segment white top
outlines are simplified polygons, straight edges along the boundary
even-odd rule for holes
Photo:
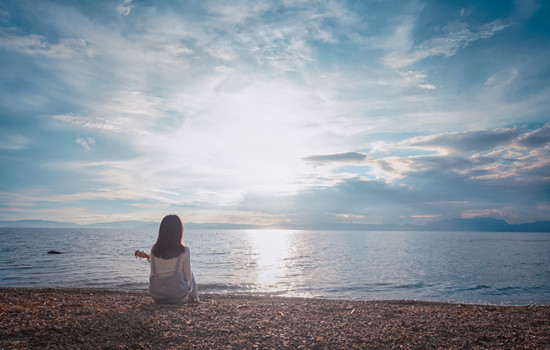
[[[177,257],[169,259],[164,259],[155,257],[151,251],[150,255],[150,259],[155,259],[155,262],[157,273],[160,276],[170,275],[176,271],[176,265]],[[190,259],[190,249],[186,245],[183,255],[183,259],[181,259],[183,265],[182,269],[184,273],[185,280],[190,281],[192,280],[192,273]],[[150,276],[154,275],[153,274],[152,267],[151,268]]]

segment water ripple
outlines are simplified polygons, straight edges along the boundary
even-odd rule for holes
[[[192,250],[192,266],[201,292],[234,293],[360,299],[367,300],[390,299],[409,299],[479,303],[511,304],[550,303],[550,235],[544,233],[398,232],[318,231],[263,231],[229,230],[224,231],[186,230],[185,240]],[[155,239],[156,232],[125,230],[77,229],[2,229],[0,243],[0,286],[89,287],[124,289],[148,289],[149,263],[133,258],[133,250],[138,249],[148,251]],[[52,248],[64,253],[54,256],[45,254]]]

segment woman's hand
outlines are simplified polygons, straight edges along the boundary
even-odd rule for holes
[[[144,252],[139,250],[136,250],[134,254],[137,259],[139,257],[140,259],[145,258],[146,258],[149,263],[150,261],[150,256]]]

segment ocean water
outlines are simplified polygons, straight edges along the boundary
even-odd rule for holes
[[[201,292],[234,293],[369,300],[404,299],[488,304],[550,304],[550,233],[426,232],[297,231],[293,230],[185,230],[185,241],[191,250],[192,267]],[[149,265],[146,260],[136,259],[132,253],[137,249],[149,251],[156,238],[156,231],[108,229],[36,229],[0,228],[0,285],[34,287],[85,287],[119,289],[148,289]],[[64,254],[47,255],[48,250],[58,250]]]

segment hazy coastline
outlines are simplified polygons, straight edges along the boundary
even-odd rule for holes
[[[538,221],[519,224],[510,224],[503,220],[488,218],[466,219],[457,218],[449,220],[435,221],[424,224],[362,224],[344,223],[292,224],[260,225],[223,223],[197,223],[191,222],[185,223],[186,229],[278,229],[301,230],[346,230],[369,231],[438,231],[447,232],[451,231],[462,232],[466,231],[479,232],[550,232],[550,221]],[[135,229],[158,229],[158,222],[136,221],[124,221],[104,222],[89,224],[81,224],[44,220],[15,220],[13,221],[0,221],[0,228],[102,228]]]

